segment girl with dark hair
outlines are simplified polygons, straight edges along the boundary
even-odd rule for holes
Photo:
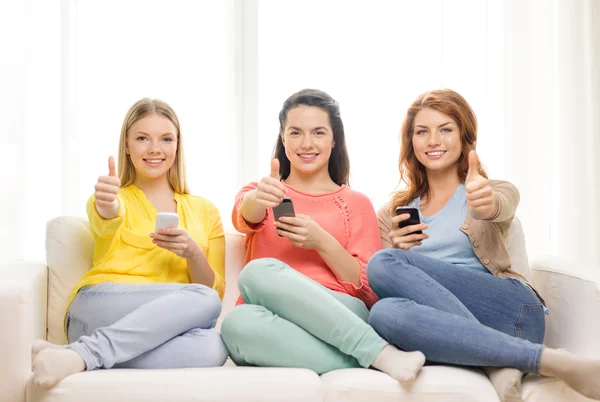
[[[279,117],[280,129],[271,166],[271,174],[257,183],[250,183],[238,193],[232,215],[233,223],[237,230],[246,234],[246,265],[239,276],[240,304],[225,318],[221,329],[222,337],[234,361],[239,365],[248,365],[307,368],[321,374],[335,369],[372,366],[407,384],[413,381],[425,361],[421,352],[403,352],[388,344],[368,324],[368,309],[377,299],[368,285],[365,270],[366,262],[381,246],[375,212],[368,197],[348,187],[349,165],[342,122],[338,103],[322,91],[305,89],[286,99]],[[272,208],[278,207],[285,197],[292,200],[296,215],[274,219]]]
[[[506,245],[507,235],[519,201],[519,193],[515,186],[505,181],[489,180],[476,155],[477,121],[471,108],[462,96],[452,90],[437,90],[420,95],[409,108],[402,127],[402,141],[399,164],[401,177],[407,188],[396,193],[389,204],[379,211],[380,233],[385,249],[375,254],[368,264],[367,272],[370,285],[380,299],[371,310],[369,323],[389,342],[406,351],[419,350],[431,361],[464,366],[505,367],[562,379],[575,390],[591,398],[600,398],[600,360],[582,358],[566,352],[546,348],[542,345],[545,331],[545,308],[540,298],[526,279],[513,270]],[[422,222],[399,228],[409,215],[395,212],[397,206],[415,207],[418,211]]]

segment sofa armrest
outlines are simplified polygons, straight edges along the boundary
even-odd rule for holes
[[[45,339],[46,329],[47,279],[47,268],[45,263],[21,261],[3,263],[0,267],[0,334],[0,396],[0,401],[8,401],[21,402],[25,400],[25,392],[26,384],[31,371],[31,348],[32,340],[39,338]]]
[[[564,260],[553,257],[544,257],[535,261],[532,265],[532,276],[534,285],[544,299],[550,311],[546,321],[546,329],[545,344],[550,347],[557,348],[565,348],[571,352],[580,355],[600,357],[600,323],[597,318],[600,313],[600,276],[596,267],[576,262]]]

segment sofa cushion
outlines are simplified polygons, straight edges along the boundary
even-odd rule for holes
[[[538,376],[534,374],[527,374],[522,381],[522,390],[521,395],[524,402],[592,402],[592,399],[587,398],[576,392],[565,384],[563,381],[552,378]]]
[[[512,270],[524,276],[527,280],[531,282],[532,278],[526,247],[525,237],[521,222],[518,217],[515,216],[510,227],[507,238],[507,247],[510,257]]]
[[[323,401],[321,382],[317,374],[307,369],[282,369],[246,367],[221,367],[213,368],[154,370],[132,370],[128,369],[98,370],[80,373],[66,378],[49,391],[35,387],[30,379],[27,388],[27,402],[162,402],[166,401],[189,402],[209,401],[214,402],[269,401],[277,402],[286,401],[309,402]]]
[[[395,402],[399,401],[424,402],[432,401],[457,402],[499,402],[497,394],[487,377],[480,370],[443,366],[426,366],[420,372],[410,391],[404,390],[399,383],[387,375],[374,370],[358,369],[346,369],[332,371],[321,376],[326,394],[325,401],[348,402]]]
[[[48,327],[47,340],[54,343],[61,344],[67,343],[63,323],[67,304],[70,295],[79,280],[92,267],[92,257],[94,249],[94,241],[87,220],[75,217],[63,216],[48,221],[46,228],[46,260],[48,267],[48,299],[47,322]]]
[[[223,301],[222,312],[217,322],[216,330],[220,331],[221,324],[225,316],[234,308],[240,293],[238,288],[237,281],[240,272],[244,266],[245,252],[245,236],[232,229],[225,229],[226,243],[226,287]]]

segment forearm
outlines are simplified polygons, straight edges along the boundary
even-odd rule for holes
[[[215,280],[215,274],[206,257],[202,251],[201,251],[194,256],[186,259],[187,261],[188,270],[191,282],[205,285],[212,288]]]
[[[252,190],[244,194],[240,207],[240,213],[246,222],[253,224],[260,223],[265,218],[266,212],[266,208],[258,203],[256,199],[256,190]]]
[[[332,271],[340,281],[351,283],[356,286],[360,286],[360,269],[361,269],[359,261],[346,250],[334,237],[327,233],[326,239],[322,243],[322,247],[316,250]]]

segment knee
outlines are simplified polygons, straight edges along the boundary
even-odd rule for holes
[[[255,289],[260,286],[264,286],[266,279],[274,277],[281,269],[285,265],[281,261],[274,258],[260,258],[248,262],[241,272],[238,278],[238,286],[243,296],[245,289]]]
[[[369,324],[385,339],[389,342],[401,332],[410,331],[412,326],[416,322],[416,318],[413,313],[411,307],[417,304],[413,301],[402,298],[386,298],[378,301],[372,308],[369,315]]]
[[[220,334],[212,330],[207,333],[208,342],[207,340],[207,346],[206,367],[218,367],[224,365],[229,355],[228,351],[224,342]]]
[[[384,291],[386,284],[389,284],[391,279],[390,274],[390,270],[397,270],[400,268],[398,262],[399,255],[402,255],[403,250],[389,248],[380,250],[373,255],[367,264],[366,271],[369,283],[374,292],[380,297],[384,297],[386,292]]]
[[[221,326],[221,337],[227,348],[232,354],[236,351],[244,339],[251,339],[257,337],[262,325],[259,321],[259,309],[264,309],[264,307],[253,305],[246,304],[235,307],[224,319]]]
[[[218,293],[214,290],[204,285],[196,284],[188,284],[181,290],[190,298],[189,307],[197,309],[198,315],[211,317],[215,320],[218,318],[222,310],[222,303]]]
[[[185,352],[184,358],[186,363],[180,365],[172,366],[177,368],[212,367],[218,367],[224,365],[229,355],[226,347],[219,333],[213,330],[209,330],[199,328],[188,331],[181,336],[194,339],[193,348],[188,348]]]

